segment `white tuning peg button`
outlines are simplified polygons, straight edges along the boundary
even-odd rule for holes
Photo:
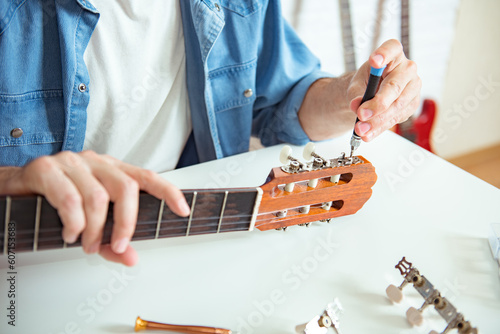
[[[315,151],[315,144],[312,142],[310,142],[304,147],[303,154],[304,159],[309,160],[313,158],[313,155]]]
[[[421,326],[423,323],[423,317],[422,312],[415,308],[416,307],[411,307],[407,310],[406,315],[407,319],[409,323],[413,326]]]
[[[386,290],[386,293],[389,299],[390,300],[395,303],[400,303],[403,299],[403,294],[400,288],[392,284],[388,286]]]
[[[279,159],[282,164],[287,164],[290,159],[290,154],[291,156],[292,149],[290,146],[286,145],[282,148]]]

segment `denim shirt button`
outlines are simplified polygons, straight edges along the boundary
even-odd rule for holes
[[[243,94],[246,98],[248,98],[252,96],[253,94],[253,90],[251,89],[246,89]]]
[[[218,3],[214,3],[214,5],[216,9],[216,10],[220,12],[221,9],[219,4]]]
[[[14,138],[20,138],[23,134],[23,130],[20,128],[15,128],[11,130],[10,135]]]
[[[81,92],[85,92],[87,88],[85,84],[84,83],[80,83],[78,87],[78,90]]]

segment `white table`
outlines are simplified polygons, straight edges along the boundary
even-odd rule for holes
[[[391,283],[399,285],[403,278],[394,267],[404,255],[483,333],[500,333],[500,283],[497,264],[493,260],[487,240],[489,223],[500,222],[500,190],[389,132],[371,143],[362,145],[358,152],[373,163],[379,176],[372,196],[357,214],[334,219],[331,224],[315,223],[308,227],[292,227],[287,231],[241,232],[137,242],[140,261],[133,269],[106,262],[97,256],[86,256],[80,248],[17,254],[17,274],[16,327],[7,325],[7,266],[5,257],[0,257],[1,333],[45,334],[76,333],[132,333],[136,315],[151,321],[230,328],[244,333],[294,333],[295,326],[308,321],[323,311],[327,303],[337,296],[345,309],[340,323],[344,334],[363,333],[427,333],[432,329],[441,330],[446,326],[433,308],[427,309],[424,326],[411,328],[404,316],[409,305],[419,307],[423,300],[411,286],[404,289],[405,299],[402,304],[394,305],[385,297],[385,289]],[[277,146],[168,173],[164,176],[182,188],[257,186],[263,183],[271,168],[279,165],[278,157],[281,147]],[[348,150],[349,136],[317,144],[317,152],[330,159]],[[302,148],[294,148],[295,155],[301,158]]]

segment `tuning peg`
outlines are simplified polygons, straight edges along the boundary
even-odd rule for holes
[[[304,147],[303,154],[304,159],[309,160],[313,157],[315,157],[316,156],[315,151],[315,144],[312,142],[310,142]]]
[[[304,147],[303,154],[304,159],[309,160],[313,158],[314,157],[313,165],[316,167],[320,167],[324,165],[325,164],[327,160],[319,155],[315,153],[315,144],[312,142],[310,142]]]
[[[289,162],[287,161],[295,162],[299,162],[298,159],[294,158],[291,154],[292,153],[292,149],[290,146],[286,145],[285,145],[280,152],[280,154],[279,158],[281,163],[283,164],[287,164]]]
[[[280,162],[284,164],[285,166],[290,160],[290,163],[285,170],[287,172],[295,172],[299,171],[302,165],[297,159],[291,156],[291,154],[292,150],[290,146],[286,145],[282,148],[282,149],[280,153]],[[294,183],[289,183],[285,185],[284,190],[287,192],[292,192],[294,188]]]
[[[423,319],[422,310],[420,309],[416,309],[415,307],[411,307],[407,310],[406,315],[407,319],[409,323],[413,326],[419,326],[423,324]]]
[[[386,292],[388,299],[395,303],[400,303],[403,299],[402,287],[397,287],[396,286],[392,284],[387,287]]]

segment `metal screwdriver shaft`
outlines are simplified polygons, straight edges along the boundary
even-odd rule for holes
[[[365,102],[372,99],[375,95],[383,72],[386,66],[381,67],[383,68],[378,68],[371,67],[369,80],[368,81],[367,87],[363,96],[362,100],[360,104],[361,106]],[[351,152],[350,157],[352,157],[355,151],[360,145],[361,141],[361,137],[357,135],[354,128],[353,133],[350,142],[351,148]],[[355,125],[360,119],[356,118]]]

